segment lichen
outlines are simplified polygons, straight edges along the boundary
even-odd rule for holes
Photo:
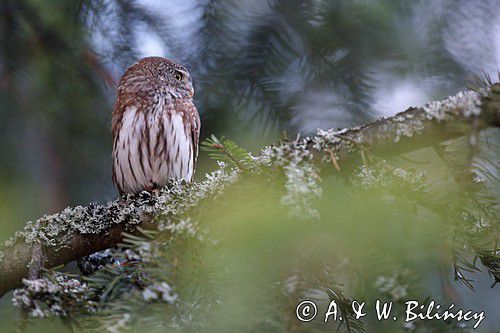
[[[34,222],[29,221],[23,230],[15,233],[12,237],[3,244],[3,248],[8,247],[22,240],[30,245],[38,241],[47,246],[58,246],[69,236],[76,233],[81,234],[98,234],[108,229],[115,224],[126,223],[130,225],[139,224],[141,220],[135,204],[132,202],[125,204],[120,200],[109,202],[103,205],[99,205],[92,203],[87,206],[77,206],[73,208],[68,207],[61,212],[56,214],[44,216]]]
[[[312,161],[313,155],[308,146],[309,138],[303,139],[297,137],[296,140],[285,142],[277,146],[270,146],[263,149],[260,155],[257,159],[257,163],[271,167],[278,167],[282,168],[286,177],[285,186],[286,191],[281,200],[282,204],[288,208],[291,216],[297,217],[317,219],[319,216],[318,212],[312,207],[312,200],[321,195],[322,191],[318,183],[319,177],[317,168]]]
[[[342,142],[341,136],[347,133],[350,129],[345,128],[341,130],[337,130],[329,129],[328,130],[318,129],[316,136],[312,139],[313,143],[313,149],[318,151],[322,151],[326,148],[329,148],[338,144]]]
[[[172,180],[169,186],[163,188],[158,196],[154,198],[154,203],[150,208],[150,212],[161,215],[182,216],[194,207],[196,207],[200,201],[210,196],[216,197],[222,194],[227,185],[236,181],[238,172],[237,170],[227,170],[225,163],[220,163],[218,169],[205,175],[205,180],[201,182],[185,183],[184,181]]]
[[[467,118],[473,116],[479,116],[481,112],[481,98],[485,92],[483,91],[478,92],[470,90],[468,91],[461,91],[455,95],[449,97],[440,101],[435,101],[427,103],[423,108],[426,114],[428,120],[436,120],[439,122],[447,120],[450,115],[460,115]]]
[[[23,241],[30,245],[37,241],[47,246],[59,247],[68,237],[75,234],[98,234],[117,224],[125,224],[130,227],[142,223],[141,215],[147,213],[156,216],[166,215],[171,216],[181,216],[197,205],[199,201],[210,196],[221,195],[226,185],[235,181],[237,177],[237,172],[233,170],[228,171],[222,163],[217,170],[206,175],[206,180],[195,183],[187,183],[183,181],[174,180],[157,195],[152,195],[146,191],[136,195],[128,195],[122,198],[101,205],[92,203],[87,206],[68,207],[59,213],[51,215],[46,215],[35,221],[29,221],[23,230],[17,232],[3,244],[2,248],[10,247],[18,242]],[[4,252],[0,251],[1,260]]]
[[[340,130],[328,129],[329,130],[318,129],[316,136],[309,140],[312,142],[312,149],[321,154],[323,163],[328,163],[332,162],[332,158],[338,159],[336,152],[341,148],[345,151],[351,152],[358,148],[361,142],[357,142],[356,138],[352,139],[348,138],[349,134],[358,132],[362,127],[355,127],[350,129],[346,128]]]
[[[462,91],[443,100],[430,102],[420,109],[411,108],[407,111],[399,113],[390,118],[380,118],[368,127],[373,125],[377,126],[377,137],[379,140],[383,138],[389,141],[398,142],[404,137],[409,138],[422,133],[426,128],[430,121],[434,120],[438,122],[442,122],[450,120],[454,117],[469,118],[473,116],[479,116],[481,112],[481,98],[486,95],[486,91],[482,90],[480,91]],[[318,151],[323,151],[328,148],[335,154],[340,147],[343,151],[351,152],[359,148],[361,144],[366,143],[366,133],[362,131],[363,127],[355,127],[355,128],[336,130],[331,129],[326,131],[319,129],[317,134],[312,140],[314,149]],[[323,161],[328,162],[331,158],[324,154]]]
[[[167,231],[173,234],[184,234],[190,237],[201,236],[201,232],[199,227],[197,223],[192,221],[190,216],[179,221],[173,222],[170,220],[161,220],[158,225],[158,231]]]
[[[408,293],[408,284],[401,282],[406,280],[409,275],[409,271],[401,271],[397,270],[392,276],[380,276],[376,279],[374,284],[375,288],[377,288],[379,292],[383,293],[389,296],[392,301],[398,301],[405,298]]]
[[[391,166],[382,160],[378,164],[371,166],[363,165],[355,171],[352,181],[353,184],[360,186],[366,189],[377,188],[382,188],[390,184],[396,183],[405,188],[414,191],[423,191],[427,187],[425,174],[411,169],[404,169]]]
[[[161,300],[169,304],[173,304],[179,297],[178,295],[174,293],[171,286],[165,282],[161,282],[159,283],[155,283],[150,285],[142,291],[142,296],[145,301],[152,301]]]
[[[35,279],[23,279],[23,287],[14,291],[12,300],[13,305],[21,308],[27,311],[30,316],[34,317],[65,316],[76,309],[88,313],[94,312],[97,308],[97,303],[95,300],[95,296],[86,283],[78,279],[72,278],[62,274],[52,274],[50,278],[46,277]]]

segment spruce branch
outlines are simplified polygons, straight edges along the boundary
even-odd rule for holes
[[[44,267],[49,268],[61,265],[101,250],[115,246],[123,241],[123,232],[136,233],[139,227],[146,229],[156,229],[155,216],[170,216],[173,222],[187,216],[204,200],[215,197],[229,184],[235,181],[236,172],[227,172],[223,166],[200,182],[188,183],[174,181],[155,197],[145,193],[135,196],[129,196],[100,205],[77,206],[27,224],[24,230],[18,232],[2,246],[0,254],[0,295],[18,286],[28,276],[33,246],[39,240],[45,254]],[[258,164],[282,167],[301,166],[312,172],[318,167],[332,166],[332,153],[344,172],[350,163],[359,163],[361,147],[369,147],[372,154],[383,156],[394,156],[465,135],[474,121],[478,130],[500,126],[500,108],[498,104],[500,93],[500,85],[496,83],[486,90],[461,92],[444,100],[430,103],[420,108],[411,108],[390,118],[383,118],[365,125],[340,131],[330,130],[319,130],[316,136],[282,143],[265,149],[255,158],[230,155],[229,160],[244,166],[244,161],[254,160]],[[219,142],[212,139],[212,144]]]
[[[204,140],[201,144],[201,150],[208,152],[209,156],[214,160],[226,162],[242,171],[246,171],[249,167],[255,164],[252,159],[248,151],[238,145],[233,141],[222,137],[219,139],[215,136],[211,134],[211,137]]]

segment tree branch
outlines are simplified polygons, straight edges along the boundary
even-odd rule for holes
[[[45,216],[34,222],[28,222],[24,230],[17,233],[3,245],[0,254],[0,295],[20,285],[23,278],[28,277],[30,264],[33,258],[33,246],[41,246],[45,269],[61,265],[90,254],[116,245],[121,241],[123,232],[135,233],[138,226],[148,229],[155,226],[153,219],[161,215],[177,218],[187,214],[203,200],[215,195],[234,179],[233,175],[217,170],[201,182],[187,183],[173,181],[171,186],[164,188],[157,197],[145,193],[135,196],[130,196],[101,205],[92,204],[82,207],[67,208],[61,212],[50,216]],[[332,130],[324,131],[320,130],[315,137],[303,139],[308,151],[321,155],[321,160],[331,166],[332,162],[331,157],[336,158],[336,165],[345,170],[347,164],[359,162],[362,153],[366,150],[379,155],[390,156],[405,153],[464,135],[472,122],[477,122],[479,129],[500,126],[500,84],[495,84],[489,89],[479,92],[471,91],[461,92],[442,101],[432,102],[421,108],[411,108],[390,118],[382,118],[366,125],[338,131]],[[293,149],[293,143],[283,142],[278,148]]]

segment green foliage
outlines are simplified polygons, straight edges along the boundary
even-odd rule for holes
[[[216,136],[212,135],[201,143],[201,150],[207,151],[210,158],[217,161],[221,161],[226,163],[231,167],[240,169],[242,172],[256,167],[256,163],[249,152],[239,146],[233,141],[223,137],[219,140]]]
[[[121,247],[88,257],[80,265],[85,273],[74,277],[84,282],[92,301],[93,311],[82,311],[78,302],[66,302],[64,318],[71,325],[97,331],[223,331],[229,327],[236,331],[262,331],[283,332],[292,330],[319,331],[335,329],[350,332],[377,331],[405,331],[404,327],[424,331],[454,332],[461,328],[457,321],[418,321],[405,325],[401,320],[377,321],[372,310],[363,319],[356,318],[351,306],[353,300],[366,301],[368,308],[373,308],[374,300],[393,301],[394,315],[403,319],[406,300],[434,301],[444,305],[455,302],[454,296],[461,287],[454,278],[472,287],[471,275],[486,269],[497,282],[499,262],[497,245],[498,214],[489,203],[487,186],[480,185],[463,192],[455,179],[443,176],[443,165],[428,149],[406,159],[381,160],[375,156],[369,157],[370,164],[361,165],[347,179],[337,174],[322,177],[322,196],[312,203],[320,218],[314,222],[290,214],[290,209],[282,200],[285,183],[276,173],[290,173],[289,169],[264,168],[256,173],[242,172],[218,195],[208,198],[190,209],[187,216],[175,218],[168,211],[156,218],[159,231],[143,231],[141,236],[127,234]],[[295,317],[295,308],[304,298],[318,303],[319,314],[324,314],[330,302],[335,300],[344,321],[323,323],[322,315],[310,323],[301,323]],[[249,154],[230,141],[213,137],[203,145],[236,168]],[[295,154],[288,152],[276,160],[278,165]],[[62,298],[79,300],[78,294],[64,293]],[[475,256],[483,263],[483,268],[468,259]],[[444,283],[434,288],[436,274]],[[429,163],[412,163],[416,159],[424,159]],[[44,299],[49,305],[52,300],[48,293]],[[38,308],[26,306],[26,310],[31,313]],[[466,300],[459,307],[471,307]],[[435,186],[437,176],[442,184]]]

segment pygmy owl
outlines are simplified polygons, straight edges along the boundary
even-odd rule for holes
[[[190,74],[184,67],[168,59],[157,57],[148,57],[142,59],[128,68],[119,83],[116,102],[112,115],[113,157],[113,180],[120,193],[136,193],[144,190],[151,191],[163,186],[171,179],[183,179],[190,181],[193,177],[198,151],[200,120],[198,112],[192,101],[194,91]]]

